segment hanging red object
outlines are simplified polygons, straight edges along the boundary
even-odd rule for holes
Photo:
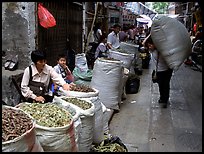
[[[41,3],[39,3],[38,6],[38,14],[40,25],[45,28],[53,27],[56,26],[56,21],[52,14],[44,7],[43,7]]]

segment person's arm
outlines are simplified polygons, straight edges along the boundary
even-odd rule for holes
[[[102,36],[102,32],[101,29],[98,29],[98,32],[100,36]]]
[[[72,82],[74,82],[74,77],[72,73],[69,69],[67,65],[65,70],[67,74],[67,77],[66,78]]]
[[[60,74],[60,69],[58,65],[57,65],[55,66],[54,67],[55,71],[59,74]]]
[[[107,42],[107,47],[110,49],[114,48],[111,46],[113,45]]]
[[[112,35],[109,34],[107,38],[107,47],[110,49],[114,48],[112,46]]]
[[[147,40],[150,36],[150,34],[143,40],[142,44],[144,47]]]
[[[62,86],[64,90],[70,90],[70,85],[65,82],[60,73],[59,75],[55,70],[54,68],[51,68],[50,73],[51,71],[51,79],[58,85]]]

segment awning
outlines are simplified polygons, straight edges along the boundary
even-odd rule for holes
[[[146,6],[140,2],[127,2],[125,8],[127,10],[137,15],[148,15],[146,16],[150,17],[151,20],[155,19],[154,18],[158,13],[152,10],[151,10]]]
[[[158,14],[158,17],[165,16],[172,17],[170,18],[175,18],[179,17],[179,14]]]

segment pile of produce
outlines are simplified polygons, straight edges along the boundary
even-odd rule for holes
[[[71,103],[83,109],[84,110],[90,109],[92,106],[92,104],[84,100],[79,99],[72,97],[68,98],[70,97],[64,97],[66,98],[61,98],[65,101]]]
[[[127,149],[123,147],[123,146],[118,143],[109,143],[105,144],[104,141],[102,142],[97,146],[95,148],[94,146],[92,147],[91,152],[128,152]]]
[[[15,138],[20,136],[32,128],[33,124],[33,122],[31,118],[23,112],[20,110],[16,110],[9,108],[3,108],[2,111],[2,142],[3,142],[15,139]]]
[[[95,92],[95,90],[94,90],[88,86],[86,85],[80,84],[76,84],[76,85],[71,87],[71,91],[85,92]]]
[[[24,111],[30,115],[35,119],[37,124],[42,126],[49,127],[62,127],[66,125],[70,124],[72,117],[70,113],[64,109],[54,104],[46,103],[47,104],[37,103],[21,103],[19,107]]]

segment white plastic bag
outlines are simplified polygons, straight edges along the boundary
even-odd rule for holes
[[[75,63],[76,67],[80,69],[81,72],[85,72],[89,69],[88,68],[86,57],[84,53],[80,53],[82,54],[77,54],[75,58]]]

